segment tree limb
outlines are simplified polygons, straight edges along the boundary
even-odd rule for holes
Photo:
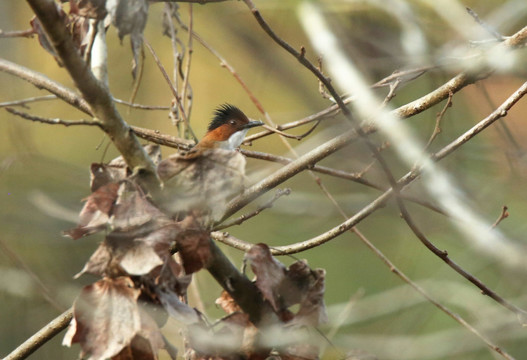
[[[152,181],[156,178],[154,165],[127,124],[116,110],[112,97],[107,87],[95,78],[87,65],[80,56],[57,9],[55,1],[50,0],[27,0],[46,32],[47,36],[75,84],[88,104],[94,116],[99,119],[102,128],[109,136],[123,157],[129,168],[134,171],[142,169],[144,174]]]
[[[70,308],[49,323],[14,350],[2,360],[21,360],[26,358],[29,356],[44,344],[66,328],[71,321],[73,313],[72,308]]]

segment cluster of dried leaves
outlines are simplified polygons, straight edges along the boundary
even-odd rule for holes
[[[65,25],[69,30],[76,46],[79,52],[83,56],[90,52],[97,29],[96,23],[100,21],[104,21],[104,28],[106,29],[111,25],[115,26],[118,32],[118,36],[122,40],[124,36],[129,35],[133,54],[133,60],[132,73],[135,78],[139,56],[141,52],[143,40],[143,33],[147,20],[149,3],[148,0],[60,0],[64,3],[69,3],[69,9],[67,14],[63,9],[61,5],[57,3],[57,9]],[[40,43],[43,48],[55,57],[60,66],[62,65],[60,59],[55,52],[54,48],[50,43],[38,19],[35,16],[30,22],[34,33],[37,34]],[[89,56],[84,57],[89,60]]]
[[[64,340],[64,344],[80,343],[81,357],[91,359],[157,359],[158,350],[167,346],[159,329],[170,315],[185,327],[186,358],[197,359],[265,358],[274,352],[284,358],[317,358],[319,349],[306,339],[307,327],[316,326],[325,320],[324,293],[324,270],[310,270],[305,261],[298,261],[287,268],[273,257],[265,244],[256,245],[247,252],[246,259],[256,277],[255,284],[269,312],[259,324],[251,324],[249,316],[226,291],[216,301],[229,315],[211,326],[202,314],[186,303],[186,292],[193,273],[207,267],[211,261],[210,226],[222,216],[228,199],[243,191],[245,159],[239,152],[217,149],[175,155],[161,161],[159,147],[149,146],[148,151],[156,163],[163,188],[157,195],[148,194],[138,183],[136,174],[129,174],[121,158],[106,164],[93,164],[91,168],[91,192],[81,212],[79,226],[64,233],[75,240],[101,231],[107,233],[103,241],[77,276],[88,273],[101,277],[98,281],[83,288],[74,305],[74,317]],[[290,310],[293,305],[299,305],[295,314]]]

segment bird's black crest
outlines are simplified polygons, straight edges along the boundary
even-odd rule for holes
[[[228,120],[234,118],[240,119],[248,121],[246,116],[240,109],[233,105],[227,104],[223,104],[214,111],[214,116],[208,127],[208,131],[211,131],[217,128],[223,124]]]

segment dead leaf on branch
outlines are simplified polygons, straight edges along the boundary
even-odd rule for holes
[[[86,273],[102,276],[108,276],[112,277],[126,275],[145,275],[151,272],[155,268],[165,263],[170,256],[170,249],[171,245],[175,240],[177,235],[181,230],[179,226],[175,223],[168,223],[162,226],[155,224],[143,227],[143,229],[135,231],[114,231],[108,235],[88,261],[83,269],[76,277]]]
[[[300,303],[300,308],[292,322],[297,325],[313,326],[317,326],[328,321],[326,309],[324,301],[325,285],[325,275],[326,273],[324,269],[315,269],[313,275],[314,281],[310,283],[309,287],[307,288],[304,296]]]
[[[90,168],[90,188],[93,193],[102,186],[106,185],[110,183],[117,183],[125,179],[127,175],[126,166],[118,165],[107,164],[93,163]]]
[[[262,294],[263,298],[268,301],[276,312],[282,311],[285,307],[282,301],[281,295],[279,290],[284,282],[286,282],[286,267],[272,256],[268,246],[265,244],[256,244],[249,249],[245,255],[245,260],[249,262],[252,270],[256,277],[255,283]]]
[[[107,14],[106,5],[107,0],[70,0],[70,11],[81,16],[95,19],[100,20],[104,20]]]
[[[207,265],[211,257],[210,246],[210,235],[209,231],[203,230],[198,227],[193,228],[191,227],[186,227],[186,229],[178,234],[176,240],[176,245],[182,261],[186,274],[190,274],[198,271]]]
[[[71,237],[75,240],[99,231],[105,228],[109,220],[114,204],[117,199],[120,185],[116,183],[111,183],[100,187],[98,189],[85,199],[86,203],[80,213],[80,218],[78,226],[76,228],[64,231],[64,235]]]
[[[159,350],[165,348],[165,344],[163,338],[155,321],[146,313],[140,308],[141,322],[141,328],[138,334],[136,334],[130,343],[117,355],[111,358],[114,360],[157,360],[158,358],[157,354]]]
[[[105,278],[83,288],[73,307],[73,319],[62,343],[70,347],[72,343],[80,343],[82,351],[81,356],[90,360],[107,359],[119,353],[124,347],[128,345],[141,328],[141,319],[137,302],[140,291],[134,288],[133,282],[127,277],[120,277],[115,279]]]
[[[112,210],[112,215],[109,220],[109,224],[113,230],[122,231],[131,231],[135,229],[140,228],[144,225],[152,221],[161,226],[172,221],[166,215],[153,204],[140,187],[131,181],[121,182],[118,192],[118,196]]]
[[[296,325],[316,326],[327,321],[327,316],[324,301],[325,283],[325,270],[321,269],[311,270],[305,261],[301,260],[294,263],[287,268],[272,256],[269,247],[265,244],[256,244],[246,253],[245,258],[249,263],[256,278],[255,283],[265,300],[269,302],[284,322]],[[294,304],[301,304],[298,312],[294,315],[287,310]]]

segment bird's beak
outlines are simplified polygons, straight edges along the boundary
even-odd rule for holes
[[[263,121],[251,120],[244,126],[245,129],[249,129],[255,127],[264,125]]]

